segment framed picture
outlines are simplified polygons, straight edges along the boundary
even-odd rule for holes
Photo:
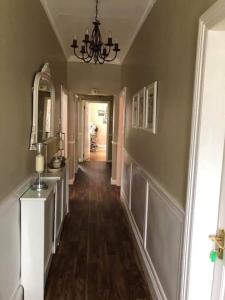
[[[105,111],[103,110],[98,110],[98,116],[105,116]]]
[[[138,125],[138,110],[139,94],[135,94],[133,97],[132,108],[132,127],[137,127]]]
[[[138,104],[138,127],[140,128],[144,128],[145,124],[145,86],[143,89],[139,91]]]
[[[146,88],[145,95],[146,93],[145,106],[145,129],[146,129],[150,131],[154,134],[156,134],[156,114],[157,96],[157,81],[154,82],[147,87]]]

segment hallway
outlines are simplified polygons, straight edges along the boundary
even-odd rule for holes
[[[62,241],[53,260],[46,286],[46,300],[119,300],[151,300],[148,290],[136,251],[123,210],[119,201],[119,189],[110,185],[110,174],[111,168],[110,164],[101,162],[86,162],[81,165],[75,182],[70,191],[70,214],[65,220],[63,232],[61,237]]]

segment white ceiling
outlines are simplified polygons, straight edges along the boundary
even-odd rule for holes
[[[155,0],[99,0],[99,18],[102,24],[100,27],[102,33],[103,41],[107,41],[108,32],[111,31],[113,39],[117,39],[121,50],[119,53],[118,58],[114,63],[121,63],[126,55],[136,35],[151,9]],[[92,29],[92,25],[95,15],[95,0],[40,0],[47,14],[60,43],[66,56],[69,61],[77,61],[74,57],[73,50],[70,46],[73,38],[76,34],[80,46],[80,40],[83,40],[85,31],[88,26],[91,32]]]

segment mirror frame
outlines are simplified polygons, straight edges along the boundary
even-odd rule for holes
[[[30,150],[36,150],[36,146],[35,145],[38,141],[38,99],[39,85],[41,80],[43,79],[47,81],[49,83],[50,87],[50,91],[52,103],[51,118],[51,128],[50,137],[44,141],[42,142],[45,143],[49,143],[54,137],[54,120],[55,100],[55,90],[52,79],[51,78],[51,74],[50,70],[49,63],[45,63],[40,72],[36,73],[34,81],[33,92],[33,113],[32,128],[30,142]]]

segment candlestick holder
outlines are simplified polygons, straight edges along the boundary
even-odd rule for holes
[[[64,133],[60,131],[58,134],[59,136],[59,145],[58,150],[60,154],[59,156],[62,158],[63,157],[63,153],[65,150],[65,133]]]
[[[44,156],[42,154],[43,143],[37,143],[36,146],[37,153],[36,158],[36,166],[35,164],[36,171],[38,175],[38,177],[36,181],[32,184],[31,189],[34,190],[41,191],[39,190],[47,189],[48,187],[48,186],[45,182],[41,180],[41,174],[43,173],[44,169]]]

